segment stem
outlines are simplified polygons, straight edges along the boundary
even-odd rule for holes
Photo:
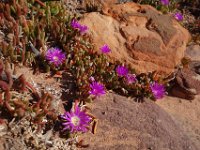
[[[35,54],[35,56],[39,56],[40,54],[40,52],[35,48],[31,42],[29,42],[29,46],[30,44],[31,49]]]

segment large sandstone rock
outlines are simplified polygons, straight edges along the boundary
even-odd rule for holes
[[[91,107],[92,109],[92,113],[99,119],[99,123],[97,129],[97,133],[93,135],[89,133],[82,135],[81,139],[85,139],[85,144],[89,143],[91,146],[87,149],[94,150],[157,150],[198,150],[195,146],[185,134],[183,131],[183,129],[174,122],[170,115],[169,115],[161,108],[156,104],[150,100],[147,100],[143,103],[138,103],[133,100],[120,96],[113,94],[109,94],[109,95],[101,99],[94,102]]]
[[[157,70],[165,73],[169,73],[173,71],[174,67],[180,63],[180,61],[184,55],[184,52],[186,48],[186,44],[189,40],[190,36],[187,30],[183,28],[180,24],[171,17],[167,15],[162,14],[152,7],[147,5],[141,5],[134,3],[126,3],[124,4],[114,4],[106,7],[102,10],[102,14],[96,12],[85,14],[83,20],[82,18],[82,23],[87,25],[90,29],[90,33],[92,36],[95,46],[96,51],[99,51],[99,48],[104,44],[108,44],[113,51],[108,56],[113,60],[120,60],[121,62],[125,62],[129,64],[137,70],[137,71],[142,72]]]

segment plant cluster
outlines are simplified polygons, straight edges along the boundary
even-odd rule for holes
[[[87,40],[87,34],[81,38],[76,37],[78,38],[74,44],[71,49],[73,48],[73,56],[71,57],[69,69],[76,78],[77,88],[77,97],[80,97],[82,101],[90,101],[93,94],[95,98],[99,95],[103,95],[105,89],[114,91],[125,96],[130,96],[135,98],[141,100],[145,97],[151,98],[155,100],[155,98],[150,87],[155,81],[161,84],[166,84],[166,82],[155,72],[144,74],[145,73],[136,75],[136,72],[130,66],[126,66],[118,62],[110,62],[106,54],[111,51],[107,44],[99,48],[100,55],[98,52],[93,51],[93,47],[90,42],[86,42]],[[103,90],[103,84],[106,87]],[[98,91],[100,93],[94,93]],[[164,91],[163,94],[164,96]]]
[[[65,54],[58,47],[57,51],[51,50],[46,51],[46,47],[50,47],[55,45],[67,51],[69,46],[73,40],[74,36],[78,31],[72,31],[71,23],[69,24],[70,17],[61,2],[48,2],[44,3],[38,0],[33,1],[19,0],[21,1],[12,0],[14,1],[2,2],[0,4],[0,29],[4,34],[3,39],[0,43],[0,48],[1,56],[4,60],[1,63],[1,72],[3,72],[5,59],[9,60],[14,63],[21,63],[32,66],[44,71],[48,71],[49,69],[56,70],[64,68],[63,61],[66,61]],[[1,90],[1,110],[4,110],[12,116],[18,117],[22,117],[29,112],[32,122],[40,125],[44,125],[45,118],[54,122],[57,118],[56,111],[50,107],[53,100],[52,96],[47,93],[42,93],[41,97],[38,95],[33,87],[25,80],[25,76],[23,75],[18,78],[14,82],[9,71],[5,70],[8,80],[7,82],[2,80],[0,88]],[[33,100],[27,101],[20,99],[15,100],[11,93],[11,90],[23,92],[28,88],[33,95]],[[81,31],[85,30],[86,26],[77,26],[75,21],[74,23],[74,27],[83,29]],[[90,122],[89,123],[95,118],[91,116]]]
[[[26,115],[31,116],[31,122],[37,124],[41,126],[45,124],[45,120],[47,117],[51,119],[49,120],[55,121],[57,118],[57,116],[54,109],[53,109],[51,105],[52,105],[53,98],[50,94],[42,92],[41,96],[36,92],[35,88],[29,83],[26,80],[24,75],[23,74],[17,78],[14,78],[14,77],[11,73],[8,62],[4,63],[1,59],[0,64],[0,90],[1,88],[0,95],[0,103],[1,111],[7,112],[9,118],[10,117],[14,117],[21,118],[25,116]],[[28,99],[26,98],[28,97],[19,97],[15,94],[13,93],[17,91],[19,93],[30,93],[32,98]]]
[[[62,2],[58,1],[50,1],[45,3],[39,0],[34,0],[30,1],[24,0],[13,0],[6,2],[0,2],[0,30],[5,34],[4,39],[5,40],[1,41],[0,48],[2,53],[4,57],[8,57],[14,62],[21,62],[28,65],[35,66],[39,67],[46,71],[49,70],[49,66],[47,64],[44,60],[44,54],[47,46],[49,47],[54,45],[58,46],[62,46],[62,43],[68,43],[73,36],[73,34],[70,30],[69,25],[70,17],[67,12]]]
[[[105,95],[108,90],[112,90],[122,95],[134,97],[138,100],[143,100],[145,96],[154,100],[162,98],[165,94],[165,86],[168,82],[155,72],[137,74],[134,69],[127,65],[119,62],[113,62],[108,59],[107,54],[112,51],[106,43],[99,48],[99,52],[95,51],[89,36],[87,35],[88,27],[79,23],[74,17],[70,17],[67,12],[62,1],[49,1],[43,2],[39,0],[10,0],[9,2],[0,2],[0,29],[5,35],[0,43],[0,51],[5,60],[9,60],[15,63],[22,63],[33,67],[42,71],[46,71],[50,70],[55,72],[59,70],[65,70],[70,72],[76,79],[76,91],[75,95],[79,100],[79,104],[76,103],[72,110],[60,116],[60,120],[64,129],[72,133],[85,132],[88,128],[88,126],[96,119],[83,108],[85,103],[92,100],[97,97]],[[53,99],[48,93],[44,93],[40,96],[30,84],[25,80],[25,76],[23,75],[13,81],[12,76],[4,65],[4,61],[1,61],[0,70],[0,77],[5,71],[7,81],[0,79],[0,97],[1,107],[6,109],[12,115],[16,114],[22,118],[26,112],[33,114],[33,123],[43,124],[44,117],[50,117],[53,121],[57,120],[57,116],[54,111],[50,106]],[[24,101],[20,99],[13,100],[9,91],[14,90],[22,92],[28,88],[34,96],[33,101]],[[94,122],[94,130],[96,122]]]

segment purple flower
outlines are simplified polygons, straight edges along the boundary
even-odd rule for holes
[[[106,53],[105,54],[110,52],[111,50],[106,43],[105,45],[103,45],[100,49],[102,53]]]
[[[49,62],[55,64],[53,65],[58,66],[63,63],[63,62],[66,58],[64,53],[58,48],[51,48],[47,50],[46,54],[46,58]]]
[[[90,85],[91,91],[90,89],[89,94],[96,96],[100,96],[106,94],[105,90],[103,85],[95,81],[93,81]]]
[[[79,29],[80,33],[83,34],[87,32],[88,31],[88,27],[85,25],[81,25]]]
[[[126,67],[122,66],[117,66],[116,71],[118,75],[118,76],[122,77],[127,75],[128,73],[128,69]]]
[[[183,15],[180,13],[178,12],[174,14],[174,18],[179,21],[182,21],[183,19]]]
[[[160,99],[164,97],[165,93],[165,89],[164,85],[160,84],[159,84],[156,82],[154,82],[154,83],[150,85],[151,90],[153,94],[156,99]]]
[[[78,132],[78,131],[82,132],[86,132],[88,129],[88,127],[90,123],[91,119],[85,112],[86,111],[81,111],[80,107],[79,106],[75,106],[73,111],[72,108],[70,112],[65,112],[63,116],[62,114],[61,117],[64,122],[64,123],[61,124],[64,126],[63,130],[70,130],[71,133]]]
[[[77,29],[79,30],[81,34],[84,34],[86,31],[87,33],[88,27],[84,25],[82,25],[75,19],[73,19],[71,23],[72,28]]]
[[[128,84],[132,84],[132,83],[136,82],[137,78],[136,80],[136,75],[134,74],[128,74],[127,73],[126,78]]]
[[[160,1],[162,4],[163,5],[169,5],[169,0],[160,0]]]
[[[71,22],[71,26],[75,29],[80,29],[78,28],[82,25],[75,19],[74,18]]]

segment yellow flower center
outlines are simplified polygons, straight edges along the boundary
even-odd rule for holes
[[[76,116],[73,116],[71,119],[71,121],[74,126],[78,126],[80,123],[80,118]]]
[[[58,57],[56,56],[54,56],[53,59],[54,61],[58,61]]]

